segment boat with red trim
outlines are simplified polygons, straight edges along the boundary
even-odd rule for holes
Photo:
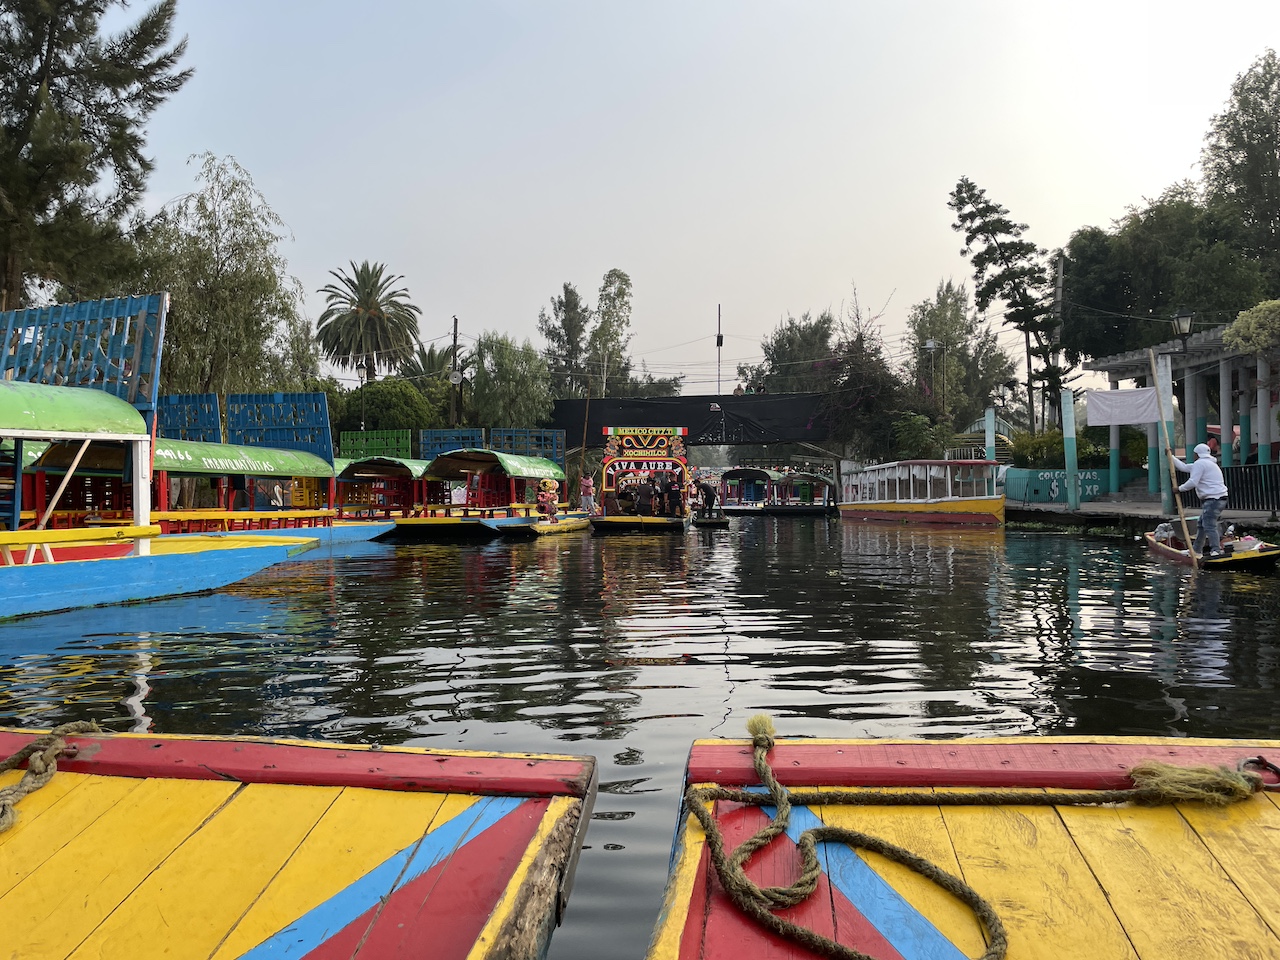
[[[686,427],[603,427],[607,439],[602,462],[601,513],[590,518],[593,533],[684,533],[691,527],[692,516],[684,501],[690,477],[685,449]]]

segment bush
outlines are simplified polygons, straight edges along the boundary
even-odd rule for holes
[[[1040,434],[1020,433],[1011,438],[1011,454],[1015,467],[1036,469],[1065,469],[1065,448],[1062,430],[1056,430]],[[1110,466],[1109,439],[1109,427],[1088,427],[1077,438],[1077,459],[1079,468],[1100,469]],[[1133,427],[1123,427],[1121,431],[1121,467],[1139,467],[1145,462],[1147,450],[1145,433]]]

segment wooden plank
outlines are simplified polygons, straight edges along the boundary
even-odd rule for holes
[[[1009,934],[1010,955],[1025,960],[1056,960],[1063,957],[1097,957],[1112,960],[1136,960],[1137,956],[1119,920],[1054,808],[1012,805],[987,807],[944,807],[941,812],[961,867],[963,878],[995,908]]]
[[[700,880],[707,868],[705,864],[706,838],[700,824],[692,815],[686,815],[683,828],[677,835],[677,851],[664,893],[663,901],[653,935],[646,956],[650,960],[671,960],[684,955],[681,944],[691,917],[701,918],[705,902],[704,892],[707,885]]]
[[[0,834],[0,897],[30,875],[115,805],[128,797],[142,781],[109,779],[59,772],[47,784],[20,800],[16,807],[17,821],[10,830]],[[0,782],[0,786],[6,785],[7,775]]]
[[[1184,804],[1178,807],[1180,813],[1226,871],[1248,901],[1273,931],[1280,931],[1280,872],[1276,868],[1280,861],[1280,808],[1276,794],[1272,793],[1251,802],[1216,808],[1203,805]]]
[[[811,742],[779,741],[768,757],[780,782],[789,787],[844,785],[855,786],[1012,786],[1100,789],[1132,787],[1125,772],[1142,761],[1152,759],[1181,765],[1218,764],[1234,767],[1241,758],[1280,748],[1278,741],[1202,741],[1167,738],[1142,742],[1086,742],[1047,738],[1036,740],[1009,737],[1006,741],[924,742],[849,741]],[[758,781],[753,767],[751,743],[744,741],[698,741],[690,753],[687,782],[714,782],[726,786],[755,785]]]
[[[1280,942],[1249,904],[1176,809],[1137,807],[1058,807],[1064,824],[1105,892],[1141,960],[1263,960],[1280,956]]]
[[[233,960],[293,924],[334,895],[369,874],[374,868],[417,841],[436,824],[458,815],[475,801],[474,797],[419,794],[346,787],[213,954],[211,960]]]
[[[323,786],[361,786],[398,790],[501,795],[564,795],[585,797],[594,767],[592,758],[434,751],[371,750],[354,747],[331,748],[325,745],[230,738],[192,738],[119,735],[68,737],[79,748],[76,757],[59,760],[59,770],[125,777],[170,777],[230,780],[245,783],[281,783]],[[35,735],[0,730],[0,755],[10,755]]]
[[[128,899],[103,920],[69,956],[81,960],[146,960],[150,958],[209,957],[293,853],[340,792],[338,788],[302,788],[271,784],[242,786],[235,797],[182,843],[137,886]],[[168,781],[177,785],[191,781]]]
[[[61,960],[95,930],[170,853],[235,793],[236,784],[170,780],[139,783],[128,802],[114,805],[0,899],[0,930],[4,931],[4,947],[11,956],[29,960]]]

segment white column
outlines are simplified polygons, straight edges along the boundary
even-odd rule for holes
[[[1273,416],[1270,401],[1270,391],[1269,384],[1271,371],[1268,359],[1260,355],[1257,360],[1257,370],[1258,384],[1256,396],[1257,400],[1257,408],[1255,428],[1258,436],[1258,463],[1272,463],[1271,453],[1272,431],[1271,425]]]
[[[133,442],[133,486],[134,526],[149,526],[151,507],[150,485],[151,471],[151,443],[149,438]],[[138,556],[150,555],[150,538],[140,538],[134,541],[133,555]]]
[[[1221,444],[1221,456],[1223,465],[1231,465],[1236,462],[1233,457],[1232,442],[1234,423],[1231,401],[1232,387],[1232,363],[1227,360],[1220,360],[1218,365],[1219,415],[1220,425],[1219,436]]]
[[[1191,373],[1189,368],[1184,368],[1184,385],[1183,424],[1185,447],[1184,459],[1190,459],[1190,453],[1196,441],[1197,402],[1199,398],[1199,391],[1197,387],[1198,376]]]

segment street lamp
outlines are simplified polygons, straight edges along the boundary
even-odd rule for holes
[[[356,371],[360,385],[361,405],[361,422],[360,427],[362,434],[365,429],[365,396],[363,391],[368,379],[369,370],[367,364],[366,358],[362,357],[356,366]]]
[[[1178,338],[1182,347],[1182,352],[1186,352],[1187,346],[1187,340],[1191,332],[1194,316],[1193,312],[1185,310],[1181,310],[1171,319],[1175,334]]]

